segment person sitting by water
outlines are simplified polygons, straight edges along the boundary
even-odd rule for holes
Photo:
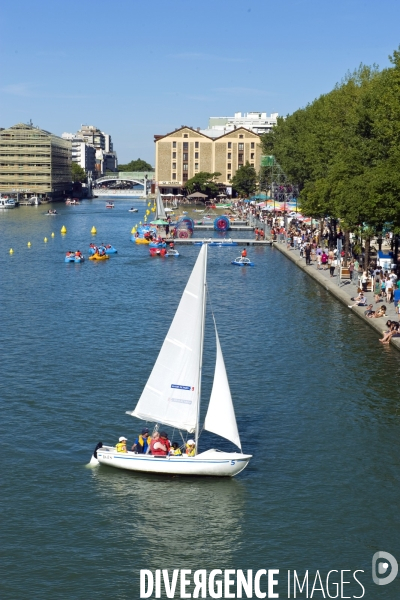
[[[374,315],[371,316],[371,318],[379,318],[385,316],[386,316],[386,307],[387,306],[383,305],[376,311],[375,311]]]
[[[192,457],[196,455],[196,449],[194,440],[190,439],[191,440],[188,440],[186,444],[186,448],[185,452],[187,456]]]
[[[177,442],[173,442],[171,447],[169,453],[171,456],[182,456],[182,453],[178,443]]]
[[[363,292],[359,292],[361,293],[356,297],[354,298],[350,298],[356,303],[352,305],[348,305],[349,308],[352,308],[354,306],[366,306],[366,298]]]
[[[126,453],[127,451],[126,443],[128,439],[122,436],[119,438],[119,442],[116,445],[116,451],[122,453]]]
[[[143,428],[140,434],[132,446],[131,451],[142,454],[147,454],[149,450],[151,441],[151,437],[150,437],[148,428]]]
[[[152,455],[159,456],[164,456],[168,455],[170,449],[170,445],[167,433],[163,431],[154,433],[151,442],[150,447],[150,451]]]
[[[247,252],[246,248],[243,248],[242,253],[241,251],[241,256],[242,258],[246,258],[247,256]]]
[[[385,332],[383,337],[379,340],[380,342],[388,344],[391,338],[398,335],[399,333],[400,323],[393,321],[388,321],[389,324],[390,322],[389,330]]]
[[[373,304],[369,304],[366,308],[365,312],[364,310],[364,315],[367,317],[371,317],[376,312],[373,309]]]

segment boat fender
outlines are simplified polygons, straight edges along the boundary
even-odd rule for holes
[[[103,443],[100,441],[96,446],[93,453],[93,455],[97,460],[97,450],[103,447]]]

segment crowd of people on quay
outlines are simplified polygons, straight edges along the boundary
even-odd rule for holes
[[[192,457],[196,455],[196,445],[194,440],[190,439],[181,445],[177,442],[170,442],[168,435],[165,431],[154,431],[151,436],[148,428],[143,428],[141,433],[135,441],[131,448],[131,452],[138,454],[149,454],[155,456],[184,456]],[[117,452],[125,453],[128,452],[127,445],[127,438],[121,436],[115,447]]]
[[[301,222],[295,218],[289,219],[286,215],[273,216],[268,214],[267,221],[268,233],[275,242],[285,243],[288,250],[298,251],[300,257],[304,258],[306,265],[315,266],[318,271],[329,271],[329,277],[346,278],[351,283],[357,286],[357,295],[351,296],[351,303],[347,307],[352,308],[357,306],[365,308],[364,314],[368,318],[378,319],[387,317],[388,309],[394,308],[395,317],[385,323],[387,328],[380,342],[387,343],[394,337],[400,336],[400,281],[397,267],[394,263],[383,267],[375,257],[369,261],[368,268],[364,268],[361,258],[351,252],[346,256],[344,248],[344,235],[339,229],[333,242],[328,229],[317,222]],[[256,226],[254,230],[256,240],[259,233]],[[387,240],[390,244],[390,233]],[[368,293],[372,296],[369,300]]]

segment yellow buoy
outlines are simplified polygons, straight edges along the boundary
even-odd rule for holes
[[[67,232],[67,230],[65,226],[63,225],[60,231],[61,231],[62,234],[66,234]]]
[[[46,236],[44,239],[45,244],[46,242],[47,244],[48,239]]]
[[[131,231],[131,234],[133,234],[137,231],[136,230],[135,226],[134,226]]]
[[[149,202],[148,205],[149,207],[151,204],[151,202]]]
[[[12,248],[9,250],[10,255],[11,254],[15,253],[14,252]]]
[[[51,237],[55,237],[55,235],[53,231],[51,234]]]
[[[28,241],[27,246],[30,247],[31,247],[31,243],[32,242]]]
[[[94,225],[91,230],[92,235],[93,234],[97,234],[97,231]]]

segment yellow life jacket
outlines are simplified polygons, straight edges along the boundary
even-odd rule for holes
[[[187,446],[186,453],[187,456],[192,457],[196,455],[196,450],[195,446]]]
[[[117,453],[118,452],[127,452],[126,443],[124,442],[120,442],[115,445]]]
[[[175,449],[171,448],[171,455],[176,456],[181,456],[182,454],[181,450],[180,449],[180,448]]]

